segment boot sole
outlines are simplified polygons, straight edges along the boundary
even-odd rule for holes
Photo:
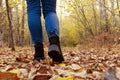
[[[64,61],[63,56],[57,51],[53,50],[53,51],[48,52],[48,54],[50,57],[51,59],[52,57],[53,62],[57,62],[62,63],[60,62]]]

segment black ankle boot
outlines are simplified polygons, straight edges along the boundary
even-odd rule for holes
[[[34,45],[35,49],[34,60],[41,61],[39,60],[44,59],[44,53],[43,44],[41,42],[37,42],[35,46]]]
[[[50,57],[51,59],[52,57],[53,62],[60,62],[60,64],[63,60],[64,62],[64,60],[61,49],[60,44],[59,37],[53,34],[53,36],[49,38],[50,46],[49,47],[48,54]]]

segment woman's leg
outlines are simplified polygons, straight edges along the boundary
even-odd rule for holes
[[[51,33],[54,32],[55,32],[56,35],[59,36],[59,23],[58,18],[56,12],[56,0],[41,0],[42,2],[42,7],[44,16],[45,22],[47,32],[49,39],[51,37]]]
[[[41,18],[41,13],[40,0],[25,0],[27,1],[28,15],[28,24],[29,28],[33,43],[36,44],[38,40],[39,41],[42,43],[43,42],[42,35],[42,30],[41,21],[40,16]]]
[[[60,62],[64,61],[64,60],[61,49],[60,45],[59,36],[59,23],[58,18],[56,12],[56,0],[41,0],[42,2],[42,6],[45,22],[46,28],[49,39],[50,44],[48,52],[48,54],[52,59],[54,62]]]
[[[28,15],[28,24],[29,28],[33,43],[34,43],[35,50],[34,59],[35,60],[39,61],[40,59],[44,59],[44,52],[43,45],[42,32],[41,19],[40,20],[41,14],[41,9],[40,2],[41,4],[40,0],[25,0],[27,1]]]

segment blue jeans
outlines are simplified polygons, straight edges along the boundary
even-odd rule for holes
[[[42,32],[41,17],[40,19],[41,15],[41,8],[44,16],[45,22],[45,23],[47,34],[50,39],[51,35],[50,34],[53,30],[58,37],[59,35],[59,23],[58,18],[56,12],[56,0],[25,0],[27,1],[28,17],[28,24],[29,28],[33,43],[36,44],[37,41],[40,41],[42,44],[43,40],[42,36]]]

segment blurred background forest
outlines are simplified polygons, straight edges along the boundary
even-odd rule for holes
[[[58,0],[57,3],[57,13],[59,18],[61,31],[61,36],[60,34],[61,40],[61,45],[64,46],[68,46],[72,47],[84,45],[101,46],[113,44],[119,44],[120,42],[120,0]],[[6,46],[11,47],[14,51],[14,47],[17,46],[30,46],[33,44],[32,43],[29,32],[27,21],[27,12],[26,1],[24,0],[0,0],[0,47]],[[44,23],[45,23],[43,17],[42,17],[44,41],[45,44],[48,45],[48,41]]]

